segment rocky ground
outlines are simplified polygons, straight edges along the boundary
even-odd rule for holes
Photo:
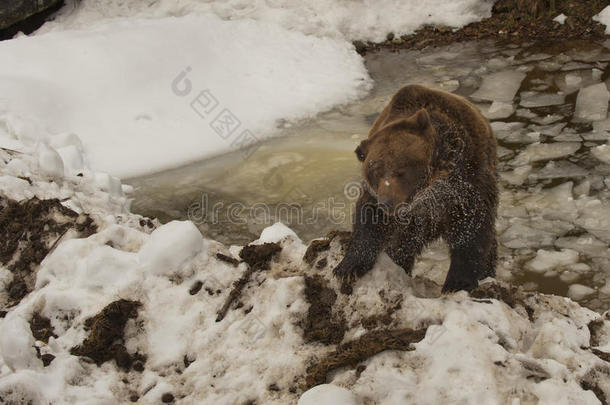
[[[449,27],[439,26],[426,26],[410,35],[396,36],[392,33],[388,33],[387,41],[380,43],[370,43],[359,41],[354,43],[359,53],[363,54],[381,49],[390,49],[395,51],[411,49],[420,49],[431,46],[440,46],[458,42],[488,39],[517,42],[543,39],[550,41],[561,41],[573,39],[590,40],[598,40],[604,38],[605,27],[592,19],[609,4],[607,0],[499,0],[494,4],[491,17],[456,30]],[[566,18],[563,24],[553,19],[562,13]]]

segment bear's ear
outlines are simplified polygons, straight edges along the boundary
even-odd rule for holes
[[[424,130],[428,129],[431,125],[430,117],[427,111],[423,108],[419,110],[414,114],[413,119],[417,126],[420,130]]]
[[[363,162],[365,159],[368,152],[369,139],[364,139],[356,149],[355,152],[359,161]]]

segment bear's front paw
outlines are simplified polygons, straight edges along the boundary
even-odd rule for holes
[[[356,278],[363,275],[372,268],[374,264],[364,263],[350,256],[346,256],[337,266],[333,271],[333,273],[336,277],[341,279],[345,281],[352,281]]]
[[[448,278],[445,283],[442,289],[442,293],[447,293],[456,292],[462,290],[470,292],[478,286],[478,282],[475,280],[462,279],[454,278]]]

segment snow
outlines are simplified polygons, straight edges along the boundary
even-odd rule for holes
[[[512,70],[507,70],[505,71],[497,72],[484,76],[481,86],[477,91],[470,95],[470,97],[476,100],[485,100],[502,102],[507,103],[512,101],[526,75],[525,73]]]
[[[605,83],[600,83],[583,88],[579,91],[576,102],[574,116],[577,120],[586,121],[593,121],[606,119],[608,111],[608,103],[610,99],[610,93],[609,93]]]
[[[186,16],[147,20],[114,21],[83,31],[61,31],[0,42],[0,90],[7,101],[0,108],[38,120],[37,126],[53,134],[71,133],[79,135],[92,167],[119,177],[133,176],[168,168],[228,151],[241,149],[244,159],[252,152],[253,142],[264,139],[276,133],[276,120],[292,120],[308,117],[342,103],[352,101],[364,95],[370,85],[362,60],[351,44],[340,40],[314,37],[253,21],[223,21],[213,16]],[[80,163],[66,156],[69,170],[77,170]],[[32,129],[32,137],[39,138],[41,132]]]
[[[563,25],[565,22],[567,18],[567,17],[564,13],[558,15],[552,20],[557,22]]]
[[[276,222],[276,223],[266,228],[262,231],[260,236],[256,243],[263,244],[261,243],[278,242],[287,237],[292,237],[298,240],[298,237],[296,233],[281,222]]]
[[[600,13],[593,17],[593,21],[597,21],[606,26],[606,32],[605,30],[606,35],[610,35],[610,6],[606,6]]]
[[[200,232],[192,222],[188,221],[171,221],[152,232],[149,239],[141,248],[138,254],[139,263],[151,274],[156,275],[171,275],[180,269],[181,265],[200,253],[203,248],[203,238]]]
[[[63,178],[64,174],[64,166],[63,161],[61,157],[57,151],[49,147],[43,143],[40,143],[38,147],[38,168],[42,174],[47,176],[52,179],[59,179]]]
[[[41,368],[42,364],[40,360],[36,358],[36,354],[33,337],[30,330],[29,323],[22,317],[14,312],[6,317],[2,323],[2,327],[0,330],[0,353],[2,353],[4,363],[13,371],[24,369],[34,369]]]
[[[297,0],[257,0],[244,2],[239,0],[212,0],[204,2],[193,0],[162,0],[149,3],[108,0],[82,0],[75,10],[66,7],[56,21],[45,25],[42,30],[83,28],[101,21],[124,17],[159,18],[171,16],[181,17],[187,15],[215,15],[224,20],[232,21],[250,19],[260,22],[264,25],[276,25],[287,31],[296,31],[306,34],[350,40],[368,40],[377,42],[385,40],[388,33],[392,32],[397,36],[412,33],[423,25],[443,25],[457,28],[490,16],[493,2],[484,0],[458,0],[450,2],[439,0],[432,0],[424,3],[411,0],[398,2],[391,0],[380,0],[373,3],[368,0],[319,0],[312,2],[301,2]]]
[[[334,405],[338,404],[345,405],[360,405],[361,403],[355,395],[345,388],[330,384],[322,384],[312,388],[304,393],[300,397],[297,405]]]

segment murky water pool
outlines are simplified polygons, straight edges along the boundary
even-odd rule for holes
[[[172,170],[126,181],[135,187],[132,211],[165,220],[190,218],[206,236],[230,244],[244,244],[257,237],[261,230],[277,221],[287,224],[305,241],[322,236],[332,229],[350,229],[351,211],[355,202],[354,188],[360,177],[359,165],[352,151],[365,136],[378,113],[400,87],[413,82],[460,94],[473,100],[491,121],[500,145],[501,201],[497,226],[500,244],[498,277],[547,293],[567,295],[597,310],[610,308],[610,160],[606,146],[609,136],[608,104],[610,81],[610,41],[600,44],[575,41],[567,43],[504,44],[488,42],[466,43],[428,50],[395,53],[384,51],[366,56],[366,65],[376,84],[370,95],[354,104],[339,107],[312,120],[289,124],[279,123],[281,136],[264,143],[246,160],[238,152]],[[442,243],[436,243],[427,250],[417,264],[414,272],[442,284],[448,266],[448,255]]]

